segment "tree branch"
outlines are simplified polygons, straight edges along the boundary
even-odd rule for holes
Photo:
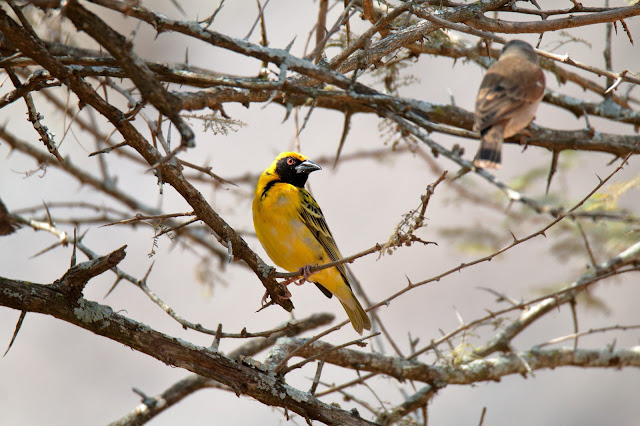
[[[525,372],[521,359],[525,359],[532,370],[569,366],[600,368],[640,367],[640,346],[620,350],[602,349],[580,349],[576,350],[568,348],[545,350],[536,348],[520,353],[506,353],[491,359],[484,359],[448,365],[429,365],[413,359],[406,359],[344,348],[336,348],[331,344],[319,341],[306,344],[309,339],[295,338],[279,338],[274,349],[286,353],[302,346],[295,354],[300,357],[308,358],[321,353],[327,353],[323,356],[325,362],[349,369],[387,375],[401,381],[410,380],[433,384],[436,390],[451,384],[469,384],[484,381],[496,381],[505,376]]]
[[[172,385],[159,395],[145,400],[132,411],[116,421],[111,423],[110,426],[131,426],[144,424],[167,409],[176,404],[186,397],[199,390],[212,387],[233,391],[233,389],[206,377],[198,375],[189,375]],[[291,337],[327,324],[334,320],[334,315],[321,313],[312,315],[300,321],[295,325],[286,330],[275,333],[266,338],[258,338],[250,340],[228,354],[227,357],[233,360],[240,360],[246,357],[250,357],[275,344],[278,338],[285,336]]]
[[[549,19],[545,19],[535,22],[514,22],[488,18],[482,15],[478,15],[472,19],[465,22],[471,27],[494,33],[540,33],[596,24],[601,23],[614,22],[628,17],[640,15],[640,5],[633,5],[635,6],[622,7],[599,12],[582,15],[571,15],[565,18]]]
[[[297,413],[304,418],[315,419],[329,424],[362,425],[371,423],[351,413],[322,402],[308,393],[300,391],[286,384],[277,376],[266,370],[257,362],[240,362],[232,360],[207,348],[197,346],[156,331],[145,325],[113,312],[109,307],[81,298],[73,303],[66,297],[55,289],[49,286],[0,277],[0,305],[22,311],[35,312],[49,315],[125,345],[155,358],[167,364],[185,369],[231,387],[236,393],[250,396],[267,405],[282,407]]]
[[[84,288],[90,279],[95,277],[116,266],[123,260],[126,254],[125,250],[127,246],[125,245],[107,255],[88,261],[72,266],[60,279],[53,283],[53,287],[59,291],[68,295],[72,300],[81,296]]]

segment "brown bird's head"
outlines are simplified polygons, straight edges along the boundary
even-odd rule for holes
[[[538,56],[535,52],[534,48],[528,43],[522,40],[513,40],[505,44],[502,50],[500,55],[500,59],[509,56],[516,56],[521,57],[533,63],[538,64],[539,62]]]

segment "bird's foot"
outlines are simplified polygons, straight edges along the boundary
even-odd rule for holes
[[[317,265],[306,265],[301,268],[298,272],[298,276],[293,277],[281,282],[285,287],[294,282],[297,285],[303,285],[313,273],[311,270],[312,267],[317,266]],[[301,278],[297,277],[302,274]]]
[[[294,276],[281,282],[281,283],[285,288],[290,284],[298,281],[299,280],[298,276]]]
[[[533,135],[529,130],[525,128],[526,129],[521,130],[519,136],[519,144],[525,146],[525,149],[528,145],[528,139],[532,137]]]
[[[307,265],[303,266],[300,270],[301,275],[302,273],[302,277],[296,284],[301,286],[304,282],[308,281],[309,277],[312,275],[311,268],[317,266],[317,264],[313,265]]]

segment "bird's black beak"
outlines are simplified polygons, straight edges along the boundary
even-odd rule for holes
[[[321,167],[317,164],[309,160],[305,160],[299,164],[295,167],[296,173],[300,174],[302,173],[307,174],[317,170],[321,170]]]

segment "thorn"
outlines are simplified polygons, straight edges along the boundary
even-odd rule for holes
[[[447,88],[447,89],[449,96],[450,101],[450,105],[455,106],[456,106],[456,104],[454,94],[451,88]]]
[[[351,120],[352,112],[348,109],[345,113],[343,128],[342,136],[341,137],[336,155],[333,166],[334,168],[336,167],[347,136],[350,130],[351,124]]]
[[[510,210],[514,203],[514,200],[513,199],[509,199],[508,203],[505,209],[505,212],[508,212]]]
[[[133,386],[132,391],[137,394],[141,397],[141,399],[142,403],[146,405],[148,407],[152,408],[156,405],[157,401],[152,397],[150,397],[147,395],[142,391],[134,387]]]
[[[463,176],[468,173],[472,171],[472,169],[467,167],[463,167],[451,178],[451,182],[452,182]]]
[[[45,209],[47,216],[48,224],[53,227],[54,225],[47,203],[44,201],[43,200],[43,205]]]
[[[558,161],[559,157],[559,153],[558,152],[554,150],[552,154],[552,159],[547,180],[546,190],[545,194],[548,195],[549,190],[552,179],[557,170]]]
[[[627,70],[625,70],[621,72],[616,80],[609,88],[605,90],[604,95],[606,95],[610,93],[616,89],[623,81],[624,75],[626,74]]]
[[[223,324],[219,323],[217,328],[215,337],[213,342],[210,348],[213,352],[218,352],[219,350],[219,345],[222,333],[222,325]]]
[[[317,99],[313,99],[313,100],[310,107],[308,112],[306,115],[302,125],[300,129],[298,130],[297,135],[299,136],[301,133],[305,128],[309,120],[312,113],[315,109],[317,101]]]
[[[286,122],[290,116],[293,107],[292,103],[288,102],[287,101],[285,105],[286,111],[286,113],[284,118],[282,121],[282,123]]]
[[[59,246],[64,244],[64,242],[63,241],[59,241],[47,247],[31,256],[30,259],[32,259],[44,254],[54,249]]]
[[[297,37],[298,36],[294,36],[294,37],[291,41],[285,48],[284,50],[288,52],[290,52],[290,50],[292,47]]]
[[[494,317],[496,316],[494,312],[490,310],[485,308],[484,311],[487,312],[490,317]]]
[[[124,277],[118,276],[115,281],[114,283],[108,291],[103,298],[105,298],[109,296],[119,283],[123,278]]]
[[[147,280],[148,277],[155,263],[155,259],[154,261],[152,261],[152,262],[144,276],[140,282],[146,284]]]
[[[71,261],[71,267],[73,267],[76,265],[77,257],[76,259],[77,249],[77,245],[76,232],[77,228],[74,228],[74,234],[73,247]]]
[[[513,306],[517,306],[518,302],[501,293],[490,288],[484,287],[476,287],[482,290],[486,291],[492,294],[498,298],[497,302],[505,301],[509,303]],[[492,316],[494,316],[493,312],[486,310]]]
[[[275,98],[280,92],[280,90],[276,89],[274,89],[269,97],[265,102],[265,103],[262,107],[262,109],[264,109],[272,103]],[[283,63],[281,67],[281,76],[285,74],[286,74],[286,68]]]
[[[454,310],[457,318],[461,327],[465,326],[465,323],[459,311],[454,306]]]
[[[14,343],[18,334],[19,330],[20,330],[27,313],[27,311],[22,311],[16,326],[14,333],[10,342],[4,354],[3,353],[3,357],[6,356],[9,351]]]
[[[86,229],[78,239],[78,242],[81,242],[86,235],[88,233],[89,229]]]

